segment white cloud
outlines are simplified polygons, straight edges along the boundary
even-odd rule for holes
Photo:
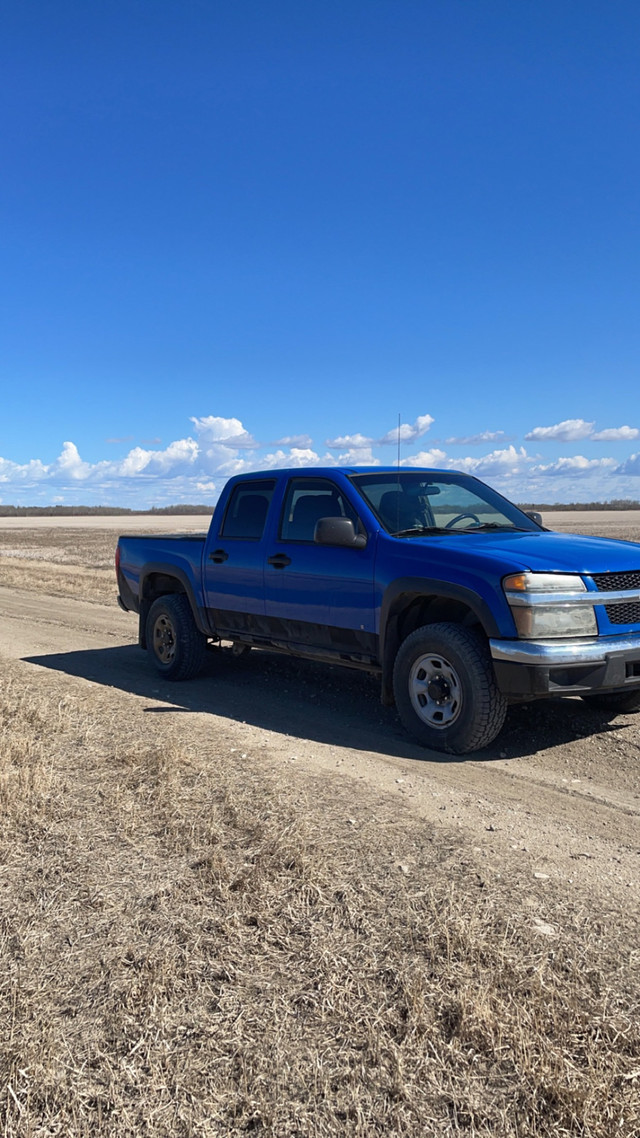
[[[310,448],[303,448],[293,447],[285,457],[288,464],[295,466],[307,466],[317,462],[321,465],[333,465],[335,461],[332,456],[326,456],[320,457]]]
[[[527,441],[534,441],[553,440],[563,442],[575,441],[589,438],[592,434],[594,422],[588,422],[582,419],[569,419],[552,426],[535,428],[524,436]]]
[[[6,459],[0,458],[0,483],[22,482],[30,485],[46,478],[51,468],[44,464],[38,459],[30,461],[24,464],[19,464]]]
[[[153,452],[145,450],[140,447],[135,447],[124,458],[119,465],[120,474],[125,477],[132,477],[142,472],[148,465]]]
[[[357,433],[356,434],[339,436],[332,439],[327,439],[325,445],[331,449],[358,448],[364,448],[373,446],[376,442],[373,438]]]
[[[503,449],[497,449],[479,458],[467,457],[460,460],[451,460],[449,464],[456,469],[482,477],[489,477],[494,475],[511,476],[520,475],[526,471],[534,460],[527,453],[524,447],[517,449],[512,445]]]
[[[387,432],[375,445],[397,445],[399,436],[401,443],[410,443],[414,442],[428,431],[434,420],[432,416],[428,415],[418,416],[413,424],[404,423]]]
[[[214,443],[225,444],[235,449],[254,449],[259,446],[249,432],[245,430],[241,421],[235,418],[224,418],[210,415],[203,417],[190,417],[190,421],[194,424],[196,432],[206,443]]]
[[[91,467],[89,463],[83,462],[76,446],[73,442],[68,441],[63,443],[63,449],[55,464],[61,473],[76,480],[82,481],[91,475]]]
[[[505,441],[509,441],[504,431],[500,430],[496,431],[491,431],[487,430],[481,433],[469,436],[451,437],[446,439],[445,444],[450,445],[475,446],[490,442]]]
[[[326,446],[332,449],[342,450],[346,448],[350,450],[366,448],[377,446],[397,445],[400,438],[400,443],[409,444],[416,441],[426,433],[434,421],[433,417],[427,414],[416,418],[413,424],[402,423],[389,431],[385,435],[378,439],[358,433],[350,435],[345,435],[326,440]]]
[[[123,477],[134,477],[143,473],[158,474],[177,473],[181,470],[188,469],[194,465],[200,453],[198,443],[190,438],[172,441],[165,450],[145,450],[140,447],[133,448],[119,463],[107,464],[97,464],[96,470],[102,468],[102,473],[107,473],[106,466],[113,473]]]
[[[578,473],[594,472],[600,470],[607,470],[616,467],[616,460],[611,458],[591,459],[580,455],[571,457],[562,457],[552,464],[538,465],[533,468],[533,474],[552,475],[574,475]]]
[[[631,441],[640,437],[640,429],[626,425],[618,428],[609,428],[593,433],[590,438],[594,441]]]
[[[362,433],[340,435],[329,441],[330,449],[319,454],[308,435],[287,436],[272,444],[259,446],[239,419],[213,416],[191,417],[195,437],[178,437],[164,447],[136,445],[120,458],[86,462],[75,443],[66,440],[58,456],[48,463],[38,458],[22,463],[0,458],[0,481],[4,503],[46,504],[62,497],[67,503],[112,504],[143,506],[214,500],[225,479],[237,473],[287,467],[303,469],[315,466],[378,466],[385,449],[397,442],[397,429],[376,440]],[[484,478],[516,500],[586,500],[629,496],[629,478],[640,478],[640,451],[625,459],[573,457],[544,459],[512,445],[456,459],[436,445],[415,454],[402,452],[401,466],[461,470]],[[428,430],[433,420],[427,415],[418,417],[412,424],[401,424],[401,442],[412,443]],[[635,427],[619,427],[600,432],[610,438],[614,435],[620,445],[640,434]],[[464,437],[470,447],[504,437],[504,431],[488,431]],[[544,430],[583,430],[591,425],[582,420],[572,420]]]
[[[338,465],[353,466],[375,466],[380,464],[378,459],[374,456],[371,447],[353,447],[338,456],[337,461]]]
[[[173,441],[164,451],[151,451],[150,465],[162,472],[176,471],[180,468],[192,466],[196,461],[200,452],[198,443],[190,438]]]
[[[312,441],[311,436],[304,434],[292,436],[286,436],[275,441],[272,445],[278,447],[295,447],[305,449],[311,447]]]
[[[636,476],[640,476],[640,453],[635,453],[630,456],[617,468],[616,473],[624,475]]]
[[[428,451],[423,451],[414,456],[401,460],[400,465],[404,467],[415,467],[442,468],[449,463],[446,462],[446,452],[435,448]]]
[[[176,440],[163,450],[146,450],[140,447],[133,448],[123,459],[115,461],[103,460],[93,464],[83,460],[75,443],[68,441],[64,442],[60,455],[51,464],[44,464],[38,459],[22,465],[0,458],[0,481],[28,487],[40,484],[71,489],[78,484],[108,487],[110,491],[123,483],[143,479],[150,481],[160,479],[164,476],[175,478],[192,472],[201,451],[196,440],[188,438]]]
[[[254,460],[236,457],[229,457],[220,461],[217,467],[214,462],[211,462],[212,471],[217,473],[226,479],[241,473],[260,468],[260,464],[258,460]],[[229,455],[234,452],[228,452]]]
[[[337,464],[337,459],[329,455],[321,457],[310,448],[303,448],[293,447],[287,452],[281,449],[275,452],[268,454],[256,464],[252,464],[250,469],[275,469],[291,467],[300,468],[311,466],[333,466]]]

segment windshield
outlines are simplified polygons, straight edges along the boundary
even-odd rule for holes
[[[462,533],[501,530],[539,531],[540,527],[517,507],[486,485],[471,477],[456,473],[401,470],[383,473],[370,473],[351,476],[351,481],[389,533],[393,535],[411,537],[431,533]]]

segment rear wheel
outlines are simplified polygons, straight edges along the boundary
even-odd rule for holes
[[[626,712],[630,712],[640,709],[640,689],[636,689],[626,692],[603,692],[582,696],[583,701],[592,709],[621,714]]]
[[[158,598],[152,605],[147,618],[146,633],[147,647],[156,670],[168,680],[186,680],[196,676],[204,664],[206,653],[206,639],[196,626],[188,599],[184,594],[172,594]]]
[[[486,747],[497,735],[503,726],[507,707],[505,698],[497,686],[486,642],[480,633],[462,626],[445,623],[437,623],[419,628],[402,643],[396,657],[393,680],[396,704],[404,726],[423,746],[453,754],[463,754]]]

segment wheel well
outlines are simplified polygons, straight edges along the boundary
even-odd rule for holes
[[[145,650],[147,646],[146,635],[147,618],[151,604],[160,597],[171,594],[186,594],[186,589],[179,579],[168,574],[160,573],[151,573],[144,579],[139,614],[139,645]]]
[[[151,573],[144,579],[143,594],[143,598],[149,605],[160,596],[171,594],[184,594],[186,591],[181,581],[177,578],[167,574],[159,573]]]
[[[414,598],[407,607],[401,608],[398,614],[398,646],[403,641],[417,628],[430,623],[445,622],[463,625],[469,627],[480,623],[476,614],[462,601],[452,598],[434,596]]]
[[[389,612],[385,631],[384,650],[382,664],[382,702],[387,706],[392,706],[394,702],[392,687],[393,666],[398,649],[404,640],[419,627],[432,623],[445,622],[462,625],[466,627],[482,627],[482,623],[471,607],[459,599],[435,595],[427,596],[423,595],[401,594],[395,600]]]

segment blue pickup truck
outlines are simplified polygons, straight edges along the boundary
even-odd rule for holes
[[[207,535],[121,536],[116,552],[116,570],[121,608],[139,614],[139,644],[149,652],[157,671],[168,679],[183,680],[198,674],[211,643],[231,641],[237,650],[255,646],[370,671],[380,676],[382,703],[396,706],[405,727],[423,745],[455,755],[486,747],[502,729],[508,703],[552,696],[579,696],[593,706],[613,713],[640,709],[640,544],[549,532],[536,514],[527,514],[480,481],[463,473],[431,469],[361,468],[292,469],[241,475],[227,482],[215,509]]]

